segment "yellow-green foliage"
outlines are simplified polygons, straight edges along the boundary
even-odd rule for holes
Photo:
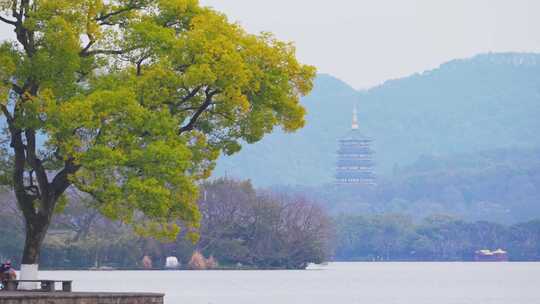
[[[23,28],[31,38],[3,43],[0,47],[0,97],[5,107],[12,85],[23,89],[14,100],[16,104],[15,124],[23,130],[31,129],[46,135],[47,149],[61,160],[69,160],[78,166],[78,171],[69,178],[77,188],[93,195],[98,201],[101,212],[111,218],[134,224],[139,232],[172,237],[180,230],[175,223],[179,220],[190,229],[197,228],[200,216],[196,204],[198,181],[208,177],[220,152],[229,154],[239,151],[241,140],[253,144],[278,125],[288,132],[303,127],[305,111],[298,99],[311,90],[315,71],[313,67],[300,64],[296,59],[294,45],[276,40],[271,34],[254,35],[245,32],[239,25],[229,22],[225,16],[211,9],[200,6],[196,0],[47,0],[21,1],[0,0],[0,15],[10,21],[13,6],[18,10],[24,3],[29,2]],[[29,83],[38,87],[34,92],[25,85]]]

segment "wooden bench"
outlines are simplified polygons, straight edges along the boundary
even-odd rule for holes
[[[32,283],[40,283],[40,289],[37,291],[50,292],[54,292],[56,291],[55,287],[55,283],[61,282],[62,286],[62,292],[72,292],[72,280],[7,280],[5,288],[6,291],[17,291],[19,284],[27,282]]]

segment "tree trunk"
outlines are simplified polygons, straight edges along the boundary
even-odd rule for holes
[[[22,259],[20,274],[20,280],[38,280],[39,259],[43,242],[47,232],[52,215],[52,210],[45,210],[41,209],[36,213],[24,213],[26,234],[25,242]],[[33,290],[39,288],[38,284],[34,283],[26,282],[19,285],[19,289],[26,290]]]
[[[48,216],[42,216],[37,216],[33,219],[26,219],[26,236],[25,243],[22,260],[22,264],[38,264],[41,250],[41,246],[44,240],[49,224]]]

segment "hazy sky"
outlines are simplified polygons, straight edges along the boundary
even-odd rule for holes
[[[301,61],[318,66],[320,72],[329,73],[346,81],[357,88],[374,85],[391,78],[396,78],[435,67],[444,62],[455,58],[468,57],[481,52],[518,51],[540,51],[540,0],[331,0],[202,0],[201,2],[226,13],[234,20],[238,21],[251,32],[272,31],[281,39],[295,41]]]
[[[200,0],[203,4],[212,6],[230,16],[231,20],[237,21],[251,32],[272,31],[281,39],[296,42],[299,58],[304,62],[317,66],[320,72],[332,74],[359,88],[372,86],[389,79],[403,76],[433,68],[448,60],[466,57],[482,52],[519,51],[540,52],[540,0],[331,0]],[[4,25],[0,25],[0,37],[5,38],[12,33]]]

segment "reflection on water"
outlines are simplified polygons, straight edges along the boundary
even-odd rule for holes
[[[74,289],[78,291],[125,291],[162,292],[166,294],[166,304],[309,304],[355,304],[411,304],[540,304],[540,263],[331,263],[323,266],[316,266],[304,271],[93,271],[72,271],[42,272],[39,277],[43,278],[74,279]]]

